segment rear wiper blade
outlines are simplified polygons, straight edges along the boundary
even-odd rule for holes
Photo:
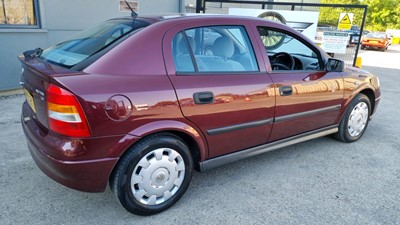
[[[33,50],[30,50],[23,52],[24,57],[28,57],[32,58],[35,57],[40,57],[43,52],[44,51],[40,48],[37,48]]]

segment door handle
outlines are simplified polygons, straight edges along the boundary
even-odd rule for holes
[[[194,93],[193,96],[195,104],[206,104],[213,103],[214,101],[214,94],[211,92],[196,92],[198,93]]]
[[[280,87],[279,88],[280,94],[281,96],[285,96],[292,95],[293,91],[292,88],[292,86],[282,86]]]

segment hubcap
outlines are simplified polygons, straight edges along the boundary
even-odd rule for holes
[[[162,148],[151,151],[147,154],[139,161],[134,170],[131,177],[131,188],[134,198],[143,204],[148,205],[156,205],[164,202],[173,196],[179,189],[183,181],[185,173],[185,165],[182,156],[175,150],[167,148]]]
[[[365,127],[368,120],[369,110],[368,105],[364,102],[359,102],[353,109],[349,117],[348,124],[347,129],[348,127],[348,132],[351,137],[356,137],[360,135],[363,131]]]
[[[159,188],[165,185],[165,184],[169,179],[169,173],[167,169],[163,168],[160,168],[153,172],[153,173],[151,177],[151,180],[153,187],[158,188]]]

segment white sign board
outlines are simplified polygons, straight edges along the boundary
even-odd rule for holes
[[[265,18],[264,15],[269,12],[271,16],[267,16],[266,19],[272,19],[276,22],[281,22],[287,25],[300,32],[311,40],[314,40],[316,35],[316,30],[319,16],[319,12],[299,11],[275,10],[256,9],[234,8],[229,8],[229,14],[233,15],[250,16]],[[276,19],[271,18],[275,15]]]
[[[349,40],[348,33],[344,32],[324,32],[322,38],[322,42],[321,47],[325,52],[332,53],[336,53],[345,54],[346,52],[346,48]]]
[[[131,12],[130,8],[132,8],[133,11],[138,12],[139,12],[139,3],[138,1],[134,1],[128,0],[127,3],[123,0],[119,0],[119,11],[122,12]],[[129,6],[127,4],[128,2]]]

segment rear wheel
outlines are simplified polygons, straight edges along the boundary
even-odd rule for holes
[[[364,50],[365,48],[365,46],[363,45],[361,45],[361,49]]]
[[[353,142],[361,138],[367,127],[369,122],[369,118],[371,113],[371,106],[369,98],[363,94],[359,94],[355,96],[355,97],[349,105],[339,125],[339,130],[337,134],[336,132],[335,138],[341,141],[346,142]]]
[[[173,205],[182,197],[189,185],[192,175],[193,161],[189,150],[186,144],[177,136],[170,134],[159,134],[145,138],[131,148],[120,160],[110,180],[110,184],[117,198],[123,207],[129,212],[140,215],[152,215],[164,211]]]

